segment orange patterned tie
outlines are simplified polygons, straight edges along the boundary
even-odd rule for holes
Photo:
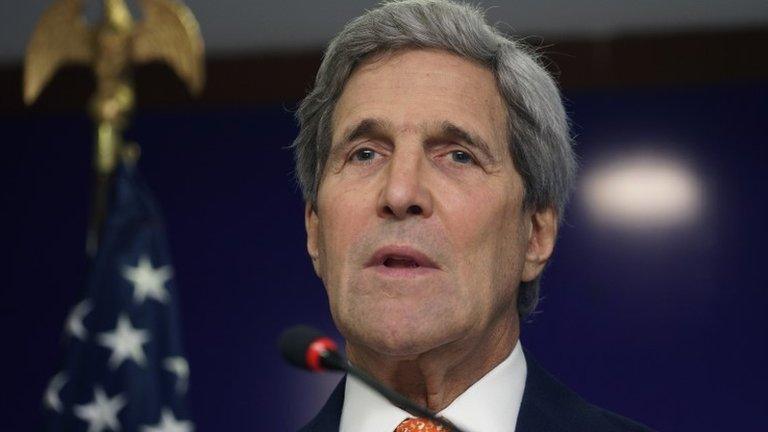
[[[450,432],[450,430],[441,425],[438,425],[427,419],[421,418],[409,418],[400,423],[397,427],[394,432]]]

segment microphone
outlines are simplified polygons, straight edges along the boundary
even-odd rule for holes
[[[303,325],[298,325],[283,331],[279,339],[279,348],[284,358],[291,364],[297,367],[315,372],[320,372],[328,370],[337,371],[343,371],[358,379],[380,394],[396,406],[417,417],[427,418],[448,428],[452,432],[465,432],[448,420],[413,402],[404,396],[388,388],[360,369],[352,365],[339,353],[335,342],[314,328]]]
[[[303,325],[296,325],[282,332],[279,341],[279,348],[284,358],[291,364],[297,367],[315,372],[321,372],[326,370],[347,371],[347,365],[343,358],[338,352],[336,343],[316,329]]]

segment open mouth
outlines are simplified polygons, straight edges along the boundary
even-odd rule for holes
[[[378,267],[383,269],[400,270],[409,270],[418,269],[422,270],[439,269],[439,266],[426,254],[416,249],[406,246],[400,246],[393,245],[380,248],[373,255],[366,264],[367,267]]]
[[[416,268],[421,267],[417,261],[409,257],[393,256],[389,256],[384,259],[382,265],[389,268]]]

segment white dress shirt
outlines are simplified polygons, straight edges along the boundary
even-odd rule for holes
[[[439,414],[452,422],[457,426],[469,432],[514,432],[525,385],[527,367],[519,340],[515,347],[507,358],[472,385]],[[393,432],[402,421],[413,416],[394,405],[356,379],[348,375],[346,380],[344,400],[340,424],[340,432]]]

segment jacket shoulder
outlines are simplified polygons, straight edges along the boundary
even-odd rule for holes
[[[526,362],[528,371],[523,398],[518,417],[517,432],[621,432],[651,432],[650,428],[600,407],[590,404],[552,376],[538,364],[529,352],[525,351]]]

